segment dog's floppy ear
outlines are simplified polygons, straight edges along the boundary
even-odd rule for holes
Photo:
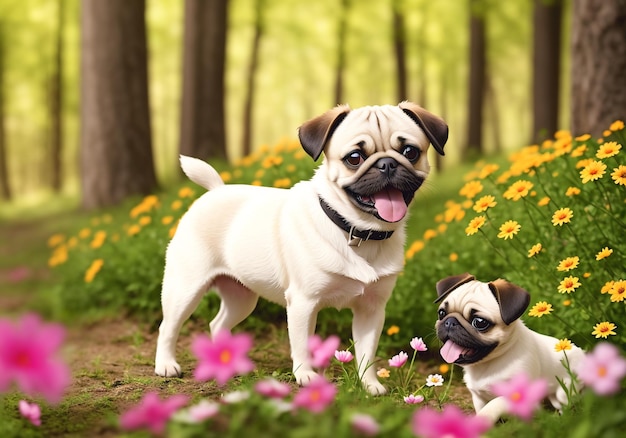
[[[448,138],[448,127],[444,120],[437,116],[427,111],[420,106],[412,102],[404,101],[398,105],[404,112],[420,126],[435,149],[441,156],[445,155],[443,148]]]
[[[298,133],[299,139],[304,150],[316,161],[323,151],[326,144],[339,124],[342,122],[350,110],[349,105],[340,105],[321,115],[306,122],[299,127]]]
[[[487,284],[494,295],[499,305],[502,318],[504,322],[508,325],[519,318],[526,310],[530,302],[530,294],[524,289],[503,279],[499,279]]]
[[[436,286],[438,297],[434,302],[437,303],[441,301],[450,293],[462,285],[471,281],[476,280],[474,276],[468,273],[464,273],[464,274],[453,276],[448,277],[437,282]]]

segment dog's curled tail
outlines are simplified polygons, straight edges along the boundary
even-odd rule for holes
[[[191,181],[192,181],[208,190],[224,185],[224,183],[219,174],[214,168],[207,163],[199,159],[183,155],[180,155],[180,160],[181,168]]]

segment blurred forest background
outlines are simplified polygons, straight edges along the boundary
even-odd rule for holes
[[[412,100],[447,120],[451,132],[445,160],[436,165],[447,166],[483,155],[538,142],[561,128],[597,135],[614,120],[626,117],[626,0],[212,0],[0,0],[0,202],[49,199],[59,194],[74,197],[87,210],[117,203],[129,195],[148,193],[179,178],[177,154],[181,153],[225,163],[233,162],[263,145],[295,137],[299,124],[339,103],[349,103],[352,107]]]

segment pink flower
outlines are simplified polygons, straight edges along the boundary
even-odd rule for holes
[[[367,436],[374,436],[378,434],[380,429],[379,425],[374,418],[369,415],[365,414],[357,414],[352,415],[350,422],[354,431],[362,435]]]
[[[31,274],[29,268],[25,266],[21,266],[15,268],[10,271],[9,270],[8,277],[9,281],[13,283],[17,283],[22,281],[28,278]]]
[[[147,428],[155,435],[162,434],[165,430],[166,425],[170,418],[174,413],[188,402],[188,397],[183,395],[175,395],[167,399],[162,401],[156,392],[149,392],[143,398],[138,405],[122,414],[120,420],[121,427],[125,430],[134,430],[143,428]]]
[[[539,406],[541,401],[546,397],[548,388],[548,382],[544,379],[540,379],[532,381],[525,373],[520,373],[508,381],[499,383],[492,385],[491,390],[496,396],[501,396],[505,397],[508,403],[508,412],[521,418],[527,421],[531,419],[534,410]]]
[[[587,386],[591,387],[595,393],[602,396],[616,394],[620,389],[620,381],[626,374],[626,360],[620,356],[619,349],[612,344],[605,342],[597,344],[593,351],[586,354],[577,367],[575,371],[581,381]]]
[[[428,349],[425,343],[422,338],[415,337],[410,341],[410,345],[415,351],[422,352],[427,351]]]
[[[466,416],[456,405],[446,405],[441,413],[429,407],[425,407],[419,410],[414,414],[412,422],[412,429],[414,434],[426,438],[475,438],[479,437],[491,427],[490,421],[485,417],[481,417],[473,415]]]
[[[407,361],[408,359],[408,354],[403,351],[400,352],[400,353],[394,356],[390,359],[388,360],[389,364],[389,366],[399,368],[403,366]]]
[[[40,407],[35,403],[29,403],[24,400],[20,400],[18,405],[20,414],[26,419],[30,421],[33,425],[37,426],[41,426],[41,418],[40,420],[41,414]]]
[[[185,423],[194,424],[200,423],[207,419],[216,415],[219,411],[219,404],[205,399],[194,405],[184,410],[178,411],[173,417],[174,420],[180,421]]]
[[[65,335],[64,328],[57,324],[44,324],[36,314],[27,314],[15,323],[0,318],[0,375],[0,392],[7,391],[12,382],[16,383],[19,389],[26,394],[33,396],[40,394],[50,402],[58,403],[70,382],[70,371],[66,364],[56,357]]]
[[[337,392],[337,388],[333,384],[329,382],[322,376],[317,376],[306,386],[302,387],[293,399],[293,405],[297,407],[304,408],[314,413],[320,413],[324,411],[328,405],[333,402]]]
[[[255,385],[255,390],[260,394],[266,397],[273,398],[281,399],[285,397],[290,393],[291,389],[289,385],[285,383],[280,382],[273,378],[267,378],[260,381]]]
[[[414,396],[416,395],[411,394],[408,396],[404,397],[404,399],[405,403],[410,404],[418,404],[423,402],[424,400],[424,396],[420,395]]]
[[[232,335],[227,331],[220,331],[211,339],[206,335],[202,334],[197,336],[192,343],[192,350],[194,355],[200,360],[194,372],[195,379],[199,381],[205,381],[215,378],[216,382],[221,386],[234,376],[239,374],[246,374],[254,369],[254,365],[247,355],[252,346],[252,339],[250,335],[244,333]]]
[[[354,358],[353,354],[349,351],[345,350],[341,351],[336,350],[338,351],[335,351],[335,357],[338,361],[342,363],[346,363],[350,362]]]
[[[334,335],[329,336],[324,342],[318,335],[314,335],[309,338],[308,345],[309,350],[312,356],[312,366],[318,368],[325,368],[330,365],[330,361],[338,347],[341,339]]]

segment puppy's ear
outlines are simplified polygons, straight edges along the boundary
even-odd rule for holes
[[[528,306],[530,301],[530,294],[524,289],[516,285],[501,279],[499,279],[487,284],[494,295],[499,305],[502,318],[504,322],[508,325],[519,318],[524,313]]]
[[[427,111],[420,106],[412,102],[404,101],[398,105],[424,132],[436,151],[441,155],[445,155],[443,148],[448,138],[448,127],[444,120],[437,116]]]
[[[342,122],[350,110],[349,105],[340,105],[323,114],[306,122],[299,127],[298,134],[303,149],[316,161],[323,151],[326,144],[339,124]]]
[[[436,286],[438,297],[434,302],[437,303],[441,301],[450,293],[462,285],[471,281],[476,280],[474,276],[468,273],[465,273],[460,275],[448,277],[437,282]]]

